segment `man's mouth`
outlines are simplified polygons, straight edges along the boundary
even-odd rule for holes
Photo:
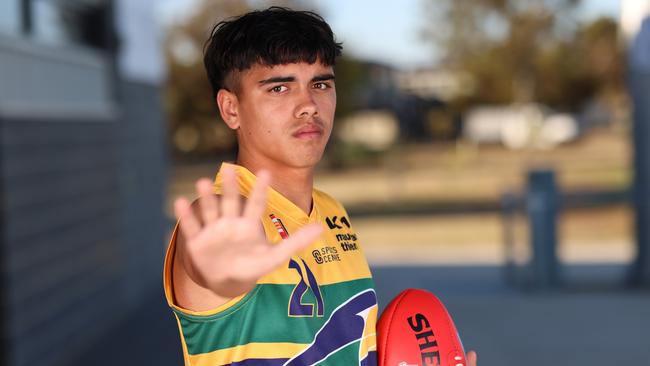
[[[292,136],[299,139],[307,140],[320,138],[323,134],[323,129],[316,125],[312,124],[308,124],[295,131]]]

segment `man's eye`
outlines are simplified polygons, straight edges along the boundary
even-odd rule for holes
[[[269,91],[271,92],[278,93],[285,91],[286,89],[287,91],[287,87],[282,85],[272,87]]]
[[[330,85],[328,83],[324,82],[319,82],[314,84],[314,88],[324,90],[330,88]]]

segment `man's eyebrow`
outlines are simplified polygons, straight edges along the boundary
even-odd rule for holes
[[[326,74],[322,74],[318,75],[313,78],[312,77],[312,82],[321,81],[334,80],[336,75],[329,73]]]
[[[280,76],[276,77],[272,77],[267,79],[265,79],[258,81],[258,84],[263,85],[274,83],[289,82],[293,82],[297,79],[296,78],[292,76]]]
[[[265,85],[274,83],[295,82],[297,79],[293,76],[276,76],[278,77],[273,77],[265,79],[258,81],[258,85]],[[325,81],[330,80],[335,80],[335,75],[331,73],[327,73],[325,74],[316,75],[316,76],[312,78],[311,82]]]

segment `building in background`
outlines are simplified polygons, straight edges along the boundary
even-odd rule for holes
[[[159,93],[164,71],[152,9],[154,1],[100,0],[2,0],[0,8],[0,365],[65,365],[88,348],[149,293],[160,288],[159,275],[162,261],[165,219],[162,212],[165,174],[164,121]]]

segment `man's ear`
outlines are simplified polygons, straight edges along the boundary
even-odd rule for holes
[[[223,120],[228,126],[230,128],[234,130],[238,129],[240,125],[238,109],[238,101],[237,96],[233,93],[225,89],[220,89],[217,94],[216,100],[221,116]]]

